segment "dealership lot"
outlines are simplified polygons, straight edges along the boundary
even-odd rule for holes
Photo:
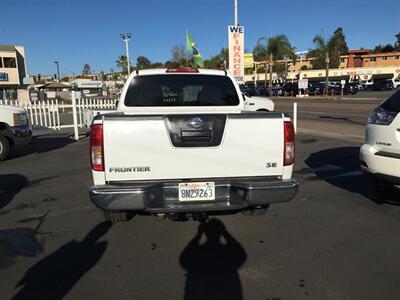
[[[361,142],[317,134],[301,133],[305,117],[300,117],[297,157],[294,175],[301,183],[299,195],[291,202],[272,206],[264,217],[246,217],[240,214],[229,216],[216,216],[218,220],[201,227],[197,222],[172,222],[141,214],[127,223],[112,225],[104,222],[101,214],[89,201],[87,190],[91,183],[87,151],[88,138],[74,143],[62,136],[37,136],[28,150],[1,164],[0,179],[0,287],[3,299],[60,299],[94,298],[101,299],[180,299],[185,295],[187,299],[208,299],[212,293],[234,299],[395,299],[398,294],[400,244],[396,229],[400,224],[400,206],[383,202],[376,193],[368,176],[361,173],[358,164],[358,152]],[[329,120],[339,128],[358,117],[350,116],[346,119]],[[326,118],[313,118],[315,122],[326,123]],[[322,115],[337,117],[334,111]],[[200,243],[191,240],[201,236]]]

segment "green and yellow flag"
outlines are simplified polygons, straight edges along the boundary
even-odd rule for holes
[[[203,62],[202,57],[196,45],[196,43],[192,38],[188,32],[186,32],[187,50],[193,54],[193,56],[195,64],[196,65],[200,67],[204,67],[204,63]]]

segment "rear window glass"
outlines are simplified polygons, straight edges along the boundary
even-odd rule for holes
[[[386,110],[391,111],[400,112],[400,90],[396,92],[391,96],[384,102],[380,105]]]
[[[239,104],[239,99],[233,83],[229,77],[208,75],[184,75],[148,75],[135,77],[130,84],[125,99],[125,106],[146,106],[150,107],[165,106],[235,106]]]

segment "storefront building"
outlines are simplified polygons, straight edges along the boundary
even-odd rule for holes
[[[24,79],[26,76],[26,71],[25,54],[24,47],[20,46],[6,45],[0,45],[0,100],[14,100],[18,98],[18,90],[24,83]]]

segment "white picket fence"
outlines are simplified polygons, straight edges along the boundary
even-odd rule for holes
[[[21,107],[25,109],[32,125],[33,130],[49,130],[47,129],[59,130],[63,128],[74,128],[75,124],[72,121],[66,119],[76,120],[77,126],[81,128],[84,126],[85,116],[85,112],[90,109],[115,109],[117,99],[91,98],[82,98],[80,99],[76,99],[76,106],[74,110],[73,104],[66,104],[57,100],[52,100],[36,102],[25,105],[20,103],[16,100],[0,100],[0,105],[8,105]],[[76,111],[76,118],[72,118],[64,117],[68,114],[73,114],[73,111]],[[60,118],[60,114],[64,114],[65,115]],[[68,120],[71,124],[65,124]]]

